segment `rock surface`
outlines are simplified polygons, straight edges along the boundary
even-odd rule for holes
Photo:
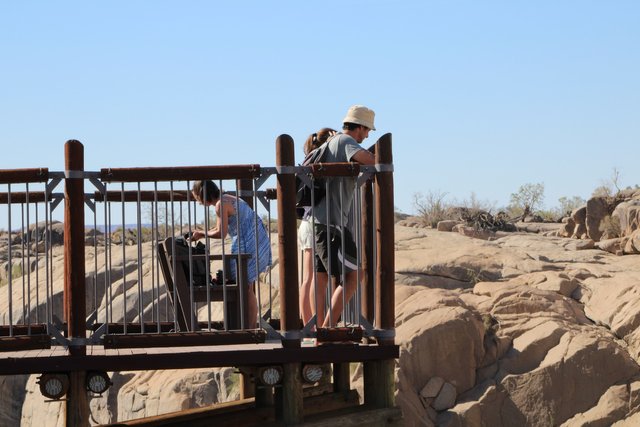
[[[640,262],[637,256],[617,256],[594,248],[593,244],[575,245],[576,240],[528,233],[512,233],[492,241],[468,238],[461,235],[400,226],[396,228],[396,316],[397,340],[401,346],[401,356],[397,364],[397,404],[402,407],[406,425],[486,426],[609,425],[634,416],[640,407],[636,402],[640,368]],[[454,388],[457,394],[454,406],[436,404],[434,377]]]

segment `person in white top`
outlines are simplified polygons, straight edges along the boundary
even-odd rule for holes
[[[311,293],[313,278],[313,245],[314,233],[311,222],[311,208],[307,207],[302,217],[298,230],[298,247],[302,254],[302,260],[301,267],[302,277],[299,294],[300,312],[304,326],[311,320],[315,311],[312,306]],[[305,155],[317,148],[326,142],[328,138],[336,134],[336,130],[329,128],[323,128],[318,131],[310,135],[305,142],[303,149]],[[322,323],[322,318],[319,323]]]

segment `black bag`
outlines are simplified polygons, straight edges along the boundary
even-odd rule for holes
[[[190,274],[190,270],[194,286],[204,286],[212,282],[211,276],[207,277],[207,260],[203,257],[191,257],[191,267],[189,264],[189,260],[187,259],[178,262],[182,264],[182,266],[187,280],[189,280]],[[206,250],[205,245],[201,242],[199,242],[195,245],[191,245],[185,237],[175,238],[175,251],[177,257],[188,257],[190,251],[192,255],[206,255]]]
[[[312,207],[312,200],[315,207],[325,196],[325,184],[326,182],[324,178],[315,178],[311,180],[312,185],[310,186],[296,175],[296,208]],[[316,163],[320,163],[324,160],[329,140],[319,147],[308,153],[301,165],[304,166],[309,166]]]

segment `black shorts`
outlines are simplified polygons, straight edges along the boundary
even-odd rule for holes
[[[327,225],[315,224],[315,239],[316,245],[315,249],[316,267],[317,272],[330,272],[333,277],[341,277],[343,270],[345,274],[357,270],[357,249],[353,238],[349,230],[345,228],[341,230],[334,227],[329,227],[330,233],[330,239],[327,238]],[[343,251],[342,240],[344,234],[344,249],[345,257],[342,256]]]

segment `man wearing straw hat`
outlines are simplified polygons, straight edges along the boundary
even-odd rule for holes
[[[338,177],[327,179],[329,188],[326,196],[313,208],[313,217],[315,224],[317,282],[315,291],[311,293],[313,309],[317,309],[317,321],[319,326],[329,327],[337,324],[344,305],[355,294],[357,287],[357,248],[354,240],[352,211],[356,181],[356,177]],[[374,155],[359,145],[368,137],[370,131],[375,130],[374,121],[375,112],[361,104],[350,107],[343,121],[343,131],[326,141],[327,149],[323,163],[340,162],[355,162],[365,165],[371,165],[375,163]],[[329,273],[339,281],[343,281],[343,286],[337,286],[331,298],[331,310],[325,315],[326,293]]]

